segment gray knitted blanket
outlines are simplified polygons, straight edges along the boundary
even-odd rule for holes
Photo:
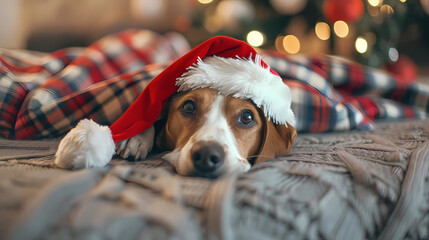
[[[113,160],[110,166],[102,169],[89,169],[77,171],[68,171],[55,168],[53,161],[58,141],[33,141],[29,142],[0,140],[0,239],[232,239],[429,239],[429,120],[410,122],[378,124],[376,131],[303,135],[299,136],[290,154],[255,166],[248,173],[225,177],[214,181],[197,178],[182,177],[175,174],[172,166],[155,156],[150,160],[138,162],[129,162],[118,159]]]

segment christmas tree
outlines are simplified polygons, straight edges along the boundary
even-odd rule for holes
[[[427,48],[429,43],[429,0],[346,0],[271,0],[267,1],[257,0],[199,0],[200,6],[193,16],[192,31],[188,34],[191,41],[199,42],[215,35],[225,35],[248,41],[252,46],[278,50],[286,54],[296,54],[300,53],[312,55],[319,54],[329,54],[343,56],[366,65],[377,67],[385,67],[405,76],[404,78],[415,78],[416,73],[414,62],[400,51],[409,51],[410,41],[419,36],[417,40]]]

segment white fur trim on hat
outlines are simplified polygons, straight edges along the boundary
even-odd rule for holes
[[[208,87],[217,91],[223,95],[232,95],[233,97],[252,100],[258,107],[262,107],[265,115],[272,122],[286,125],[286,122],[295,127],[295,118],[291,108],[291,95],[289,87],[284,83],[280,77],[270,72],[270,68],[264,68],[261,63],[261,56],[257,54],[254,61],[251,57],[247,58],[226,58],[214,56],[204,58],[204,60],[198,59],[197,63],[187,69],[187,71],[176,81],[176,85],[180,87],[178,91],[185,91]]]
[[[115,151],[115,147],[109,127],[100,125],[91,120],[84,119],[79,122],[77,126],[70,131],[61,141],[55,156],[55,164],[61,168],[74,169],[93,167],[103,167],[107,165],[111,159]]]

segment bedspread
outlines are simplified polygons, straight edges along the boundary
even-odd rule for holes
[[[383,240],[410,239],[429,239],[429,119],[414,122],[378,123],[376,130],[345,133],[300,134],[290,154],[254,166],[249,172],[238,175],[230,175],[217,180],[185,177],[176,175],[171,165],[155,156],[146,161],[132,162],[116,159],[106,168],[71,171],[56,168],[53,162],[57,141],[32,141],[0,140],[0,239],[236,239],[379,239]]]
[[[161,35],[145,30],[130,30],[108,36],[85,48],[69,48],[50,53],[33,52],[24,50],[0,49],[0,137],[12,139],[31,139],[62,136],[83,118],[90,118],[101,124],[110,125],[128,108],[154,76],[158,74],[172,61],[183,55],[191,48],[182,36],[174,33]],[[261,51],[264,61],[280,74],[286,84],[290,86],[292,95],[292,109],[295,113],[297,122],[296,129],[301,132],[320,132],[357,129],[372,129],[374,119],[424,118],[429,110],[429,87],[416,83],[400,81],[379,70],[373,69],[331,56],[306,57],[302,56],[288,56],[268,51]]]

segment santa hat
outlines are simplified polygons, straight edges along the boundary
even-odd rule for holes
[[[212,38],[201,44],[173,63],[160,74],[152,80],[135,101],[118,120],[109,127],[99,125],[91,121],[83,120],[62,140],[56,155],[56,163],[63,167],[70,168],[67,164],[61,163],[78,157],[85,158],[91,158],[86,160],[86,167],[93,166],[104,166],[109,162],[114,153],[114,143],[131,138],[152,126],[159,117],[169,97],[177,92],[209,87],[224,95],[230,95],[239,98],[252,100],[257,106],[262,108],[266,117],[274,123],[294,126],[295,122],[293,113],[290,107],[291,103],[291,96],[290,91],[276,72],[268,67],[252,47],[246,43],[229,37],[220,36]],[[91,137],[95,137],[96,146],[91,145]],[[82,146],[76,146],[76,137],[80,140]],[[85,153],[83,157],[79,152]]]

